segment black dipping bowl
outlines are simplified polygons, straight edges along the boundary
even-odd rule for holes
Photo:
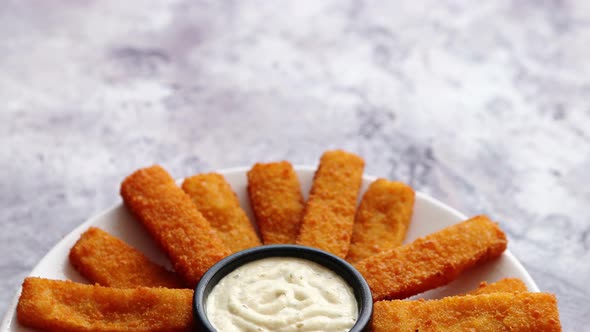
[[[205,306],[206,299],[213,288],[220,280],[235,269],[249,262],[270,257],[292,257],[310,260],[332,270],[344,279],[352,288],[357,302],[358,316],[356,323],[349,331],[354,332],[369,331],[373,307],[371,291],[366,281],[356,269],[344,260],[334,255],[321,250],[305,246],[291,245],[265,245],[240,251],[223,259],[209,269],[201,279],[194,292],[193,305],[193,313],[196,331],[217,332],[209,321],[206,313]]]

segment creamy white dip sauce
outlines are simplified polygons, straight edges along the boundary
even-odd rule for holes
[[[238,268],[220,280],[206,299],[206,313],[209,320],[219,332],[250,332],[271,331],[282,332],[323,331],[327,332],[349,331],[358,318],[357,305],[352,288],[339,276],[329,269],[309,260],[289,257],[273,257],[250,262]]]

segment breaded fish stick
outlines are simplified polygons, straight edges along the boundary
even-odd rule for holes
[[[507,246],[506,236],[495,223],[491,221],[485,216],[478,216],[451,226],[408,244],[365,259],[354,265],[365,278],[371,289],[375,301],[387,299],[402,299],[446,284],[453,280],[465,270],[476,265],[500,256]]]
[[[151,287],[182,288],[184,284],[176,274],[151,261],[141,252],[99,228],[90,227],[80,238],[70,250],[69,259],[72,265],[87,279],[91,282],[105,286],[123,288],[130,288],[142,286]]]
[[[520,279],[514,278],[505,278],[490,284],[486,282],[481,282],[477,288],[467,293],[455,296],[470,295],[475,295],[495,293],[503,292],[508,293],[512,293],[516,294],[518,293],[527,292],[528,290],[525,284]]]
[[[297,238],[304,209],[304,200],[301,192],[300,183],[291,164],[285,161],[262,164],[256,163],[247,174],[248,180],[248,190],[251,206],[256,218],[258,227],[261,233],[264,244],[294,244]]]
[[[489,284],[485,282],[481,282],[478,288],[474,290],[467,293],[467,295],[475,295],[495,293],[501,292],[512,293],[518,293],[527,292],[528,290],[524,282],[519,279],[515,278],[506,278],[498,281],[494,283]]]
[[[188,178],[182,183],[182,188],[191,198],[196,205],[199,211],[216,231],[218,236],[231,251],[235,252],[252,247],[261,245],[261,243],[251,221],[241,207],[238,199],[230,186],[222,175],[214,173],[196,175]]]
[[[412,217],[415,196],[414,189],[400,182],[394,182],[383,179],[378,179],[371,184],[362,199],[355,218],[350,249],[346,259],[352,263],[368,257],[399,246],[403,243]]]
[[[374,306],[372,332],[410,331],[431,332],[435,331],[456,332],[470,331],[487,332],[507,331],[518,332],[545,332],[561,331],[556,299],[553,295],[545,293],[530,293],[526,292],[517,294],[503,293],[447,297],[439,300],[421,300],[413,301],[405,300],[383,301],[376,302]]]
[[[129,289],[104,287],[96,285],[87,285],[66,281],[35,278],[25,278],[17,307],[17,316],[20,323],[25,326],[46,331],[67,332],[90,332],[94,331],[111,332],[153,332],[192,331],[192,317],[191,306],[193,291],[188,289],[149,288],[144,287]]]
[[[148,168],[140,169],[125,179],[121,186],[121,195],[125,204],[146,228],[168,256],[173,264],[175,271],[182,277],[189,288],[194,288],[204,273],[213,265],[223,258],[230,254],[230,250],[221,241],[214,230],[198,210],[188,195],[179,188],[172,177],[160,166],[153,166]]]
[[[346,257],[348,252],[351,238],[358,193],[360,188],[365,161],[356,155],[339,150],[326,152],[322,155],[319,166],[315,174],[309,197],[305,209],[297,242],[299,244],[318,248],[332,253],[342,258]]]

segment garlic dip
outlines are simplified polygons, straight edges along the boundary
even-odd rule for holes
[[[355,323],[358,317],[357,303],[352,289],[345,280],[329,269],[309,260],[291,257],[271,257],[250,262],[239,267],[221,279],[208,296],[205,303],[206,314],[211,324],[220,332],[271,332],[293,332],[313,331],[340,332],[349,331]]]

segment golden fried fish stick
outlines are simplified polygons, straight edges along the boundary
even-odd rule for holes
[[[230,186],[222,175],[214,173],[196,175],[188,178],[182,183],[182,188],[191,198],[196,205],[198,210],[207,220],[212,227],[216,230],[219,237],[232,252],[235,252],[252,247],[261,245],[261,243],[251,221],[241,207],[238,199]]]
[[[251,206],[256,218],[258,227],[261,233],[264,244],[292,244],[296,242],[305,205],[297,175],[289,162],[283,161],[263,164],[259,163],[255,164],[247,174],[248,178],[248,190]]]
[[[439,300],[419,300],[415,301],[405,300],[381,301],[375,303],[372,324],[372,332],[408,331],[433,332],[437,331],[452,332],[474,331],[485,332],[509,331],[514,332],[545,332],[561,331],[556,299],[552,294],[523,292],[518,294],[500,293],[447,297]]]
[[[378,179],[371,184],[362,199],[355,218],[350,249],[346,259],[352,263],[368,257],[399,246],[403,243],[412,217],[415,196],[414,189],[400,182],[394,182],[383,179]]]
[[[332,253],[342,258],[346,257],[350,243],[358,193],[359,193],[364,165],[364,160],[356,155],[339,150],[326,152],[322,155],[319,166],[315,174],[309,197],[305,209],[297,242],[299,244],[318,248]]]
[[[365,277],[371,289],[375,301],[387,299],[402,299],[446,284],[453,280],[465,270],[476,265],[500,256],[507,246],[506,236],[495,223],[491,221],[485,216],[478,216],[451,226],[408,244],[365,259],[355,264],[360,273]]]
[[[125,332],[129,331],[144,332],[153,332],[192,331],[193,322],[191,309],[193,291],[188,289],[149,288],[144,287],[128,289],[103,287],[96,285],[87,285],[66,281],[37,278],[25,278],[17,307],[17,316],[20,323],[25,326],[46,331],[73,332],[90,332],[94,331],[111,332]]]
[[[475,295],[497,293],[501,292],[518,294],[517,293],[527,292],[528,290],[524,282],[519,279],[515,278],[505,278],[496,282],[488,284],[487,282],[481,282],[477,288],[465,294],[458,295],[456,296],[467,295]]]
[[[474,290],[467,293],[467,295],[475,295],[495,293],[501,292],[512,293],[518,293],[527,292],[528,290],[524,282],[519,279],[515,278],[506,278],[498,281],[494,283],[489,284],[485,282],[481,282],[478,288]]]
[[[151,261],[141,252],[99,228],[90,227],[80,238],[70,250],[69,259],[72,265],[87,279],[93,283],[97,283],[103,286],[126,288],[130,288],[142,286],[151,287],[182,288],[184,284],[176,274]]]
[[[230,254],[230,251],[217,236],[216,232],[198,210],[190,197],[177,186],[173,178],[161,166],[153,166],[136,171],[125,179],[121,186],[121,195],[125,204],[146,228],[168,256],[173,264],[175,270],[184,280],[188,287],[194,288],[204,273],[213,265],[223,258]]]

